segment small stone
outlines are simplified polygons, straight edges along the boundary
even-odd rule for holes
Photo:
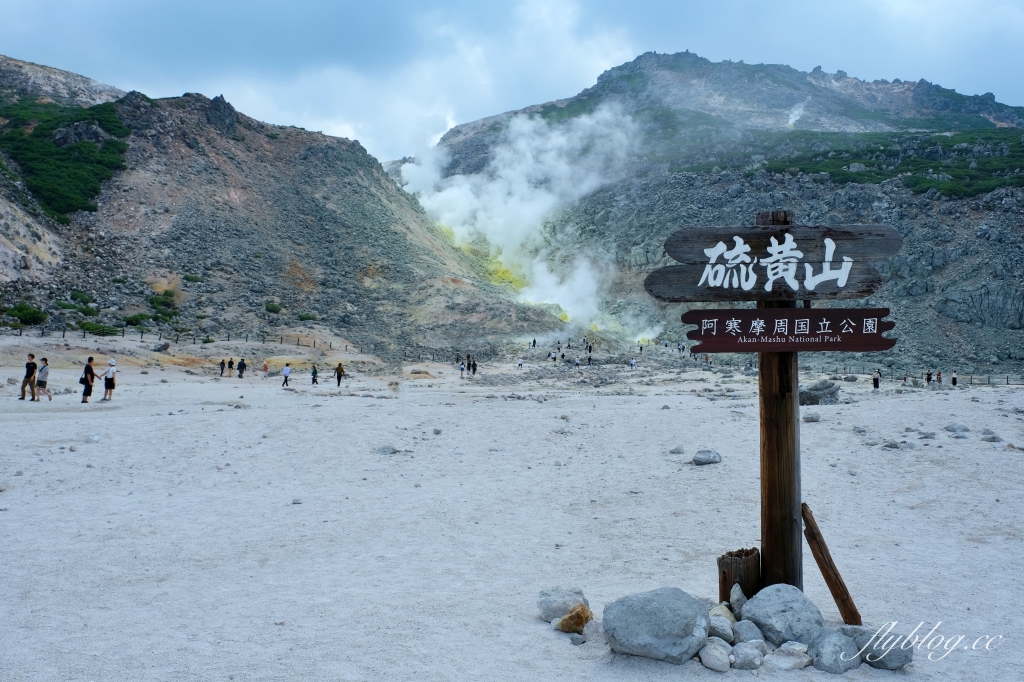
[[[815,668],[833,674],[841,674],[859,666],[861,662],[855,642],[850,638],[837,631],[825,629],[809,646],[807,653],[811,658]]]
[[[595,619],[590,621],[584,626],[583,635],[586,642],[604,642],[604,636],[602,622]]]
[[[558,621],[558,627],[562,632],[582,634],[587,623],[591,621],[594,617],[592,612],[588,605],[583,603],[578,603],[566,614]]]
[[[86,466],[86,468],[95,468],[93,464],[89,463]]]
[[[737,619],[742,619],[742,606],[746,603],[747,599],[738,583],[735,583],[730,590],[730,604],[732,611]]]
[[[571,644],[578,646],[583,644],[587,641],[582,634],[576,633],[571,633],[569,637]]]
[[[703,449],[697,451],[692,461],[697,466],[720,463],[722,460],[721,456],[714,450],[709,449]]]
[[[71,446],[68,448],[70,452],[76,452],[77,450],[78,449],[74,446]]]
[[[898,442],[894,440],[888,440],[883,444],[883,448],[892,449],[899,449],[900,446]]]
[[[384,445],[376,448],[376,453],[382,455],[389,455],[398,452],[398,449],[391,445]]]
[[[19,470],[17,471],[16,471],[14,475],[17,476],[24,476],[23,471]]]
[[[757,647],[754,643],[748,642],[738,644],[733,647],[731,658],[733,668],[744,670],[753,670],[761,666],[764,654]],[[763,641],[758,640],[763,648],[765,645]]]
[[[670,406],[668,405],[664,405],[659,409],[666,410],[670,409]]]
[[[853,431],[858,434],[863,434],[867,431],[865,427],[861,426],[853,426]]]
[[[685,451],[683,446],[681,445],[675,447],[670,450],[670,454],[684,454]]]
[[[715,637],[708,637],[706,642],[699,652],[699,657],[701,664],[712,670],[719,672],[727,672],[730,667],[730,661],[731,647],[725,642],[719,638]]]
[[[712,607],[709,611],[709,618],[715,616],[720,616],[726,618],[731,624],[736,622],[736,618],[730,609],[728,604],[723,602],[724,603]]]
[[[542,619],[549,622],[554,621],[569,613],[578,603],[590,606],[581,589],[571,589],[559,587],[554,587],[540,592],[537,603]]]
[[[709,618],[709,635],[716,637],[728,643],[732,643],[734,639],[731,621],[723,616],[719,615],[711,615]]]
[[[91,443],[96,443],[100,442],[100,436],[94,434],[87,437],[86,442]]]
[[[961,423],[951,423],[944,427],[945,431],[953,433],[963,433],[971,431],[967,426]]]
[[[810,422],[808,423],[816,422],[820,422],[820,414],[816,412],[808,412],[802,416],[804,422]]]
[[[433,434],[436,435],[440,435],[442,431],[438,428],[434,428],[436,429],[433,429]]]
[[[292,500],[292,504],[295,505],[297,505],[302,504],[302,500],[298,498],[296,498]]]
[[[997,435],[993,434],[982,436],[981,440],[985,442],[997,443],[1002,441],[1003,439]]]
[[[762,663],[767,667],[779,670],[796,670],[801,669],[812,663],[811,658],[805,653],[790,649],[779,648],[765,656]]]
[[[798,651],[802,653],[807,653],[808,645],[804,643],[793,641],[789,641],[782,643],[779,648],[784,649],[789,649]]]
[[[751,621],[745,619],[736,623],[733,627],[734,636],[736,642],[746,642],[765,639],[757,625]]]
[[[168,380],[166,379],[160,379],[160,383],[168,383]]]

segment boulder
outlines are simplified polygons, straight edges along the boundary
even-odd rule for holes
[[[734,636],[731,621],[722,615],[710,615],[709,620],[709,636],[716,637],[730,644],[734,641]]]
[[[859,666],[861,662],[855,642],[849,637],[837,631],[826,629],[821,632],[808,647],[807,655],[811,657],[813,666],[817,669],[834,674],[841,674]]]
[[[759,640],[763,640],[764,637],[757,625],[751,621],[745,619],[738,622],[733,626],[734,642],[746,642]]]
[[[165,352],[169,350],[170,344],[167,342],[163,342],[153,347],[152,352]]]
[[[678,664],[685,663],[705,646],[709,626],[706,607],[681,589],[666,587],[647,592],[626,596],[612,602],[605,607],[603,614],[603,627],[606,638],[612,650],[618,653],[637,655]]]
[[[878,629],[852,625],[844,625],[839,628],[842,633],[854,641],[855,646],[860,654],[861,661],[874,668],[890,670],[900,669],[911,662],[913,657],[913,647],[901,648],[897,645],[905,641],[902,637],[898,639],[885,629],[875,638]],[[896,642],[897,646],[890,645],[890,649],[884,648],[889,641]]]
[[[762,589],[744,605],[743,612],[744,618],[753,622],[760,630],[768,641],[776,645],[792,640],[808,643],[817,637],[824,626],[822,615],[816,606],[796,587],[786,584],[775,584]]]
[[[804,668],[812,662],[810,657],[805,653],[792,649],[779,648],[763,657],[763,664],[767,667],[779,670],[795,670]]]
[[[730,604],[732,611],[737,619],[742,619],[742,606],[746,603],[747,599],[738,583],[735,583],[732,587],[730,593]]]
[[[715,450],[709,449],[703,449],[697,451],[692,461],[695,465],[717,464],[722,461],[721,457]]]
[[[582,634],[587,623],[594,619],[592,611],[586,603],[578,603],[566,614],[558,620],[558,629],[567,633],[575,633]]]
[[[810,423],[815,422],[819,422],[821,418],[819,413],[815,412],[809,412],[804,414],[802,418],[804,422],[808,422]]]
[[[963,433],[971,431],[967,426],[961,423],[951,423],[944,427],[945,431],[953,433]]]
[[[670,450],[670,454],[684,454],[684,447],[681,445],[675,447]]]
[[[753,642],[744,642],[733,647],[730,659],[733,668],[744,670],[753,670],[761,666],[764,654]],[[765,647],[764,642],[759,640],[762,647]]]
[[[840,389],[835,383],[826,379],[822,379],[808,387],[800,387],[799,392],[799,405],[837,404],[838,400],[838,393]]]
[[[727,672],[730,668],[730,656],[732,648],[724,641],[716,637],[709,637],[706,644],[699,650],[699,657],[701,664],[712,670],[719,672]]]
[[[578,604],[583,604],[589,607],[589,603],[580,589],[571,589],[559,587],[554,587],[540,592],[537,603],[541,618],[546,621],[551,622],[561,618],[567,614]]]

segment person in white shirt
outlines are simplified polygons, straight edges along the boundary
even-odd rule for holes
[[[50,370],[47,358],[42,358],[41,363],[37,371],[36,380],[36,387],[37,391],[35,400],[40,402],[40,394],[46,394],[51,402],[52,400],[52,394],[47,390],[48,376]]]
[[[116,382],[115,382],[117,370],[115,360],[112,358],[108,360],[108,366],[104,375],[104,396],[100,401],[111,401]]]
[[[523,360],[520,356],[520,358],[518,358],[518,369],[522,369],[523,367]]]
[[[288,386],[288,380],[291,372],[290,363],[286,363],[285,367],[282,369],[282,373],[283,379],[282,387]]]

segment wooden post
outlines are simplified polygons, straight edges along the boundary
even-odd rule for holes
[[[796,352],[765,353],[758,353],[759,363],[761,497],[761,588],[784,582],[803,590],[802,572],[801,501],[799,440],[799,392],[798,357]],[[792,225],[792,211],[773,211],[757,214],[757,225]],[[796,308],[796,301],[758,301],[758,309],[781,308]]]
[[[805,502],[802,506],[802,516],[806,525],[804,533],[813,556],[834,599],[844,621],[848,625],[862,625],[861,617],[845,584],[832,558],[818,526],[808,505]]]
[[[733,584],[739,584],[745,596],[751,597],[760,590],[760,554],[757,547],[753,548],[731,551],[719,557],[717,561],[719,576],[719,601],[729,601]]]

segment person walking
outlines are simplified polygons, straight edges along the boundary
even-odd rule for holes
[[[36,363],[34,354],[29,353],[27,357],[28,360],[25,366],[25,374],[21,386],[21,395],[19,400],[25,400],[26,392],[26,388],[30,389],[31,398],[32,402],[36,400],[36,376],[38,367]]]
[[[936,374],[936,381],[937,385],[941,388],[942,380],[942,373],[943,372],[939,371]]]
[[[311,385],[318,385],[318,368],[313,364],[311,372],[311,376],[312,380]]]
[[[92,394],[93,384],[96,377],[94,369],[92,364],[94,359],[92,356],[88,357],[81,379],[78,382],[84,386],[82,399],[81,403],[88,403],[88,399]]]
[[[238,378],[242,379],[244,377],[244,373],[247,368],[244,358],[241,358],[237,366],[238,374]]]
[[[954,370],[952,374],[952,381],[951,379],[952,386],[956,387],[958,382],[956,369]]]
[[[592,362],[592,356],[588,354],[587,363],[588,366],[591,366]]]
[[[460,371],[460,379],[464,378],[465,371],[466,367],[465,363],[460,363],[459,367]]]
[[[637,366],[637,362],[635,357],[631,359],[630,366],[632,370],[635,370]]]
[[[876,369],[872,376],[873,386],[874,390],[878,390],[880,386],[881,374],[880,369]]]
[[[536,344],[537,344],[536,340],[534,337],[532,344],[533,348],[536,348]]]
[[[104,374],[104,396],[100,401],[111,401],[116,382],[116,376],[117,370],[115,360],[112,358],[108,360],[108,366]]]
[[[223,358],[220,362],[220,376],[223,377],[226,366],[226,362]]]
[[[41,364],[38,368],[35,385],[36,386],[37,394],[36,401],[39,401],[38,393],[43,393],[47,395],[50,401],[52,401],[52,394],[47,390],[48,376],[50,369],[48,363],[48,359],[44,357],[41,360]]]
[[[265,376],[267,374],[269,369],[268,362],[266,361],[265,360],[262,366],[262,370]]]
[[[931,370],[928,370],[926,374],[926,384],[929,388],[931,386],[932,380],[933,375]]]
[[[337,366],[334,371],[334,374],[337,380],[337,386],[340,387],[340,384],[345,374],[342,362],[339,361]]]
[[[471,375],[475,377],[475,376],[477,372],[477,361],[473,360],[471,364]]]
[[[574,365],[576,369],[579,369],[581,365],[581,361],[579,356],[577,355],[575,359]]]
[[[517,361],[517,369],[523,369],[523,360],[521,356]]]
[[[286,363],[285,367],[282,369],[282,373],[283,379],[282,387],[288,386],[288,382],[291,372],[290,363]]]
[[[230,377],[232,376],[234,372],[234,368],[235,364],[233,358],[230,358],[227,365],[228,372],[228,376]]]

